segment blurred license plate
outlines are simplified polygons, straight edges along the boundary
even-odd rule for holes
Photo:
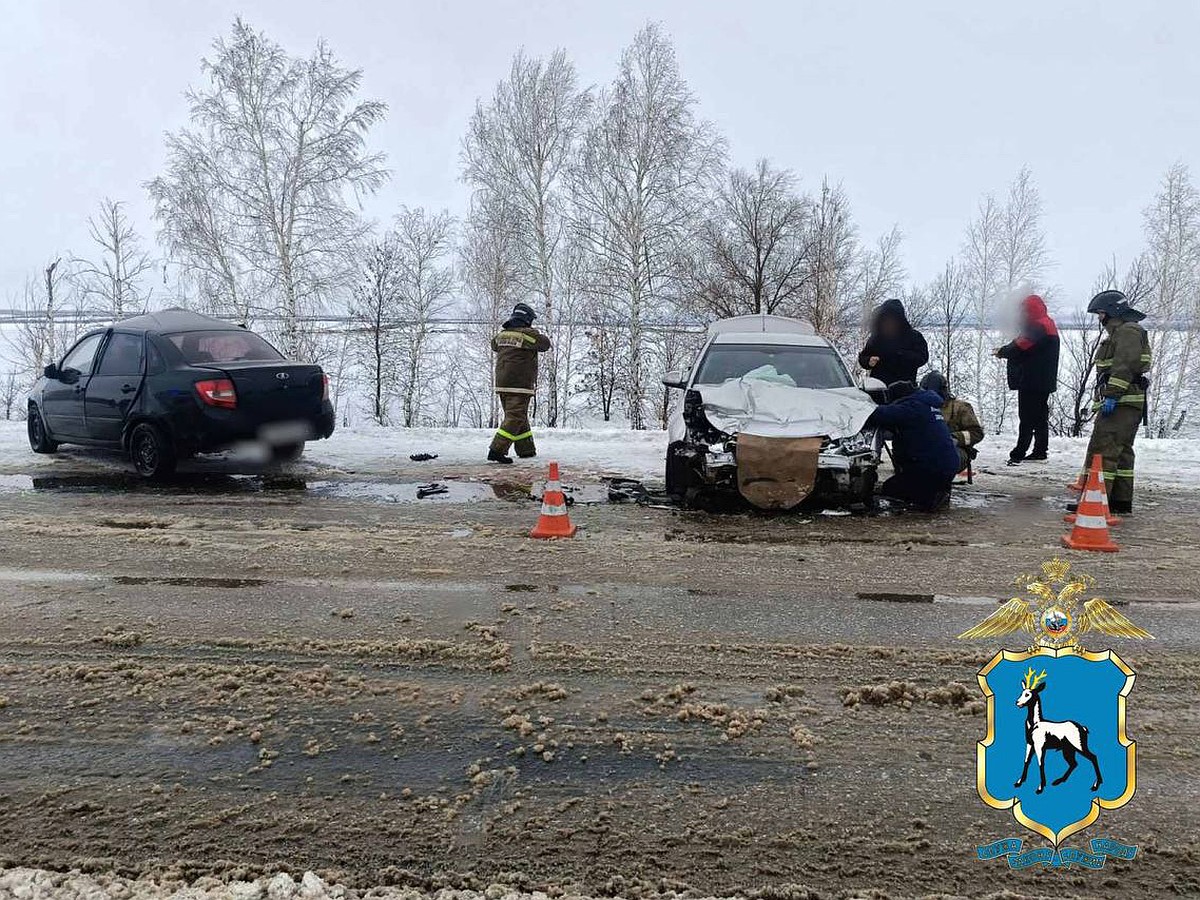
[[[307,423],[300,421],[293,422],[280,422],[263,425],[259,431],[259,438],[262,442],[274,445],[285,444],[308,440],[311,436],[311,428]]]

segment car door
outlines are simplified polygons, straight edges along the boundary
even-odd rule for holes
[[[144,335],[113,330],[105,342],[98,362],[85,390],[85,422],[88,435],[93,441],[116,444],[120,442],[125,422],[142,386],[144,367]]]
[[[42,395],[41,408],[44,420],[52,436],[58,440],[87,439],[84,420],[84,393],[91,375],[96,355],[105,333],[97,332],[86,336],[76,343],[59,364],[57,378],[46,379]]]

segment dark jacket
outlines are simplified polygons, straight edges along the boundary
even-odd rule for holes
[[[868,425],[888,428],[893,434],[893,459],[899,469],[927,472],[931,479],[948,482],[958,473],[960,461],[957,448],[941,412],[943,400],[939,394],[926,390],[918,390],[908,396],[875,409],[868,420]]]
[[[1096,391],[1098,404],[1100,399],[1114,398],[1122,405],[1134,406],[1140,409],[1145,406],[1147,382],[1146,376],[1151,367],[1152,355],[1147,332],[1135,321],[1110,318],[1105,325],[1106,336],[1097,349],[1095,360],[1097,375]]]
[[[896,299],[888,299],[876,310],[872,327],[872,332],[858,358],[861,367],[868,370],[870,375],[888,384],[900,381],[915,381],[917,371],[928,362],[929,357],[927,344],[922,334],[910,325],[902,301]],[[900,326],[900,332],[894,337],[884,337],[880,330],[881,321],[886,318],[894,318]],[[873,368],[869,366],[870,357],[879,357],[879,363]]]
[[[503,329],[492,340],[492,349],[497,353],[496,370],[496,392],[503,393],[534,394],[538,375],[538,354],[550,349],[550,340],[523,320],[511,319],[504,323]]]
[[[1036,295],[1031,295],[1023,301],[1023,328],[1019,337],[999,349],[997,355],[1006,360],[1008,385],[1011,390],[1050,394],[1057,390],[1060,340],[1056,325],[1049,315],[1043,299]]]

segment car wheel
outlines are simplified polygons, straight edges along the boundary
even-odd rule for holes
[[[177,460],[175,452],[161,430],[152,424],[143,422],[135,427],[129,438],[129,452],[132,463],[139,474],[147,479],[158,480],[168,477],[174,472]]]
[[[29,405],[27,419],[27,430],[30,446],[33,452],[41,454],[47,454],[54,453],[58,448],[58,443],[53,441],[50,437],[39,409],[33,405]]]
[[[276,462],[294,462],[300,460],[305,448],[305,442],[299,442],[279,445],[272,447],[271,454],[272,460]]]
[[[682,498],[686,496],[692,481],[690,477],[691,471],[688,458],[680,456],[678,452],[683,446],[683,442],[672,442],[667,448],[665,472],[665,489],[668,495]]]

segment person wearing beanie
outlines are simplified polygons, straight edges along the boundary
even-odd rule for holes
[[[932,391],[940,396],[943,400],[941,412],[957,448],[959,456],[959,472],[965,471],[978,454],[975,445],[982,441],[984,432],[973,406],[967,401],[959,399],[950,394],[946,378],[936,370],[923,375],[919,385],[922,390]]]
[[[492,349],[496,353],[495,388],[503,409],[504,417],[491,442],[487,455],[488,461],[511,465],[512,461],[508,454],[510,447],[514,447],[518,458],[530,458],[537,455],[528,412],[536,390],[538,375],[538,355],[550,349],[551,345],[549,339],[532,326],[537,314],[528,304],[517,302],[509,319],[504,322],[502,329],[492,340]]]

